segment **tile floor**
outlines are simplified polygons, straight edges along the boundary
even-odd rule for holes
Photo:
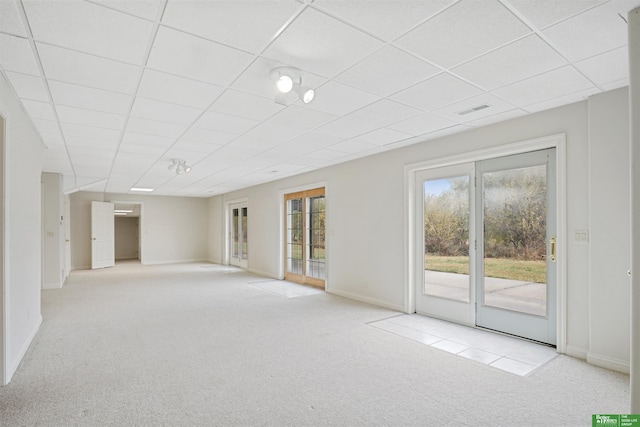
[[[479,329],[464,326],[416,314],[411,315],[401,315],[370,323],[370,325],[380,329],[421,343],[442,350],[521,376],[528,376],[539,367],[554,359],[557,355],[555,348],[517,338]]]
[[[260,281],[248,282],[249,285],[256,287],[269,292],[289,298],[313,295],[324,293],[323,290],[315,288],[281,280],[269,280],[265,281]]]

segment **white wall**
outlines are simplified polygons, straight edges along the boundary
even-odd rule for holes
[[[217,263],[222,263],[224,255],[224,229],[217,225],[224,222],[223,199],[221,195],[208,199],[208,220],[211,226],[208,227],[208,254],[207,258],[210,262]]]
[[[42,211],[43,234],[42,238],[43,244],[43,280],[42,287],[45,289],[50,289],[62,287],[66,274],[65,224],[64,223],[64,196],[62,193],[62,178],[60,174],[54,173],[42,173],[43,202]]]
[[[26,116],[7,82],[0,75],[0,113],[5,117],[6,123],[5,159],[4,168],[5,208],[3,215],[5,239],[4,252],[4,332],[3,337],[5,357],[4,383],[9,382],[37,331],[42,321],[40,305],[41,274],[41,172],[44,156],[44,149],[39,136]]]
[[[589,243],[574,242],[574,230],[589,230],[589,186],[589,132],[601,124],[589,126],[588,119],[595,120],[593,109],[589,115],[589,104],[585,101],[414,145],[289,178],[223,195],[223,201],[246,197],[250,206],[249,225],[249,269],[273,277],[278,277],[280,269],[281,211],[281,195],[284,191],[323,182],[327,185],[327,287],[328,291],[401,310],[404,305],[405,290],[404,229],[405,214],[404,185],[404,167],[409,164],[561,133],[566,134],[567,161],[565,167],[567,179],[567,236],[562,236],[567,248],[567,284],[566,353],[585,359],[591,351],[590,342],[595,336],[610,335],[606,344],[618,343],[621,350],[610,348],[597,349],[598,355],[619,359],[623,366],[628,360],[624,349],[628,344],[628,335],[611,332],[628,328],[629,318],[624,310],[608,323],[606,329],[590,330],[590,262],[592,271],[605,268],[610,258],[589,259]],[[606,107],[609,114],[622,119],[618,124],[622,127],[628,107],[619,93],[613,93]],[[626,168],[629,162],[618,153],[612,153],[620,169]],[[599,297],[607,303],[617,304],[619,295],[604,294]],[[225,224],[219,217],[211,216],[212,226],[224,230]],[[628,233],[623,243],[617,234],[609,244],[628,245]],[[624,135],[616,133],[617,143],[623,143]],[[605,117],[597,123],[609,120]]]
[[[114,237],[115,243],[115,260],[124,260],[139,259],[139,217],[124,217],[115,217]]]
[[[587,360],[598,365],[628,372],[630,356],[630,312],[631,282],[627,272],[630,268],[630,210],[629,123],[628,110],[621,109],[620,105],[629,105],[628,89],[624,88],[589,98],[589,175],[590,251],[588,264],[591,294],[590,313],[590,346]]]
[[[91,264],[91,201],[120,201],[143,202],[142,213],[140,218],[141,236],[141,263],[146,264],[156,264],[201,261],[208,260],[208,200],[200,198],[151,196],[89,192],[78,192],[70,195],[72,269],[89,269]]]

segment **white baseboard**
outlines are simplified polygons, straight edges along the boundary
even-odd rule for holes
[[[43,289],[58,289],[62,288],[62,283],[50,282],[48,283],[43,283],[42,288]]]
[[[628,374],[630,373],[630,362],[610,357],[589,352],[587,354],[586,361],[590,364],[604,368]]]
[[[583,360],[587,360],[588,350],[581,347],[579,347],[571,345],[566,345],[565,352],[566,355],[577,358]]]
[[[404,312],[404,305],[399,305],[391,304],[385,301],[370,297],[357,294],[351,292],[333,289],[328,289],[327,293],[336,295],[362,302],[382,307],[401,312]]]
[[[34,328],[29,335],[23,344],[18,353],[15,360],[7,361],[7,371],[5,376],[6,384],[8,384],[17,370],[28,349],[39,330],[42,323],[42,316],[39,316],[38,320]]]
[[[275,279],[275,280],[279,280],[281,279],[277,277],[271,273],[265,272],[258,270],[249,268],[249,269],[245,270],[247,271],[254,274],[268,278]]]

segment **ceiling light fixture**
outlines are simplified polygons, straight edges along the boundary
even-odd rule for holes
[[[295,100],[296,99],[288,94],[294,93],[303,103],[308,104],[314,99],[315,93],[314,89],[302,85],[302,77],[299,69],[291,67],[279,67],[272,70],[270,75],[278,92],[275,98],[275,102],[284,105],[288,105]]]
[[[151,188],[143,188],[137,187],[133,187],[129,190],[131,191],[142,192],[151,192],[155,190]]]
[[[173,164],[169,165],[168,169],[174,171],[179,175],[191,172],[192,167],[187,165],[185,160],[177,159],[171,159],[172,163]]]

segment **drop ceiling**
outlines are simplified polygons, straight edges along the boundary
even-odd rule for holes
[[[640,5],[640,0],[305,0],[49,0],[0,0],[0,68],[47,146],[43,171],[63,174],[65,189],[129,193],[132,187],[152,188],[155,195],[208,197],[435,138],[585,99],[590,95],[628,85],[627,12]],[[300,68],[304,84],[317,90],[312,103],[277,104],[270,71],[279,65]],[[173,158],[184,159],[192,168],[191,173],[178,175],[168,169]]]

